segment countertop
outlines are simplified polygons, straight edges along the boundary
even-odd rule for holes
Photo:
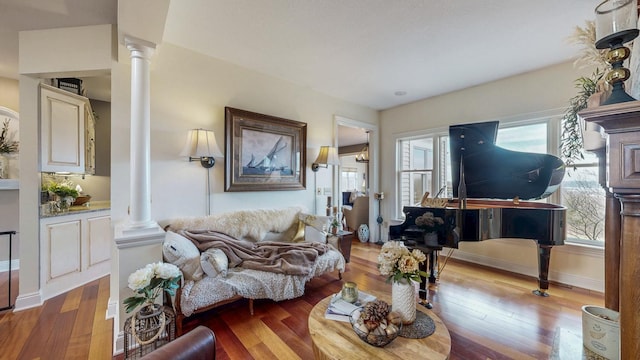
[[[57,217],[62,216],[74,214],[93,212],[101,211],[106,210],[110,210],[110,201],[90,201],[84,205],[72,206],[70,207],[68,212],[62,213],[49,214],[45,214],[41,213],[41,218]]]

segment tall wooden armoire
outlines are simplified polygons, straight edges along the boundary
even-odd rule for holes
[[[620,359],[635,359],[640,353],[640,101],[632,101],[586,109],[578,114],[586,121],[595,123],[601,126],[606,134],[606,185],[613,196],[607,199],[607,209],[605,229],[605,307],[620,311]],[[619,201],[619,205],[613,202]]]

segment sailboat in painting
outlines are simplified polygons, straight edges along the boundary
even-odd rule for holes
[[[277,154],[287,147],[287,144],[281,135],[269,152],[258,162],[256,164],[256,158],[254,154],[251,154],[251,159],[243,168],[243,173],[246,175],[265,175],[277,172],[281,175],[292,175],[293,173],[291,168],[285,164],[280,164]]]

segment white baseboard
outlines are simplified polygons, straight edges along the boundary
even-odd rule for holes
[[[451,257],[457,259],[490,267],[529,276],[538,277],[538,272],[537,267],[531,267],[506,261],[501,259],[489,257],[468,252],[463,251],[459,249],[456,249]]]
[[[500,259],[467,252],[458,249],[453,253],[452,258],[482,265],[507,271],[537,278],[538,276],[538,270],[537,266],[530,266],[514,263]],[[563,284],[596,291],[604,292],[604,281],[596,279],[578,276],[574,274],[560,272],[549,269],[549,280]]]
[[[28,309],[40,306],[43,304],[42,296],[40,291],[31,293],[18,295],[14,308],[14,312]]]
[[[5,261],[0,261],[0,272],[5,272],[9,270],[9,260],[3,260]],[[11,262],[11,269],[12,271],[17,270],[19,270],[20,264],[20,259],[13,259]]]
[[[124,331],[120,331],[114,338],[115,338],[114,345],[113,354],[114,358],[117,355],[124,353]]]

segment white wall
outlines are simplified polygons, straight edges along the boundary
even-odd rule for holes
[[[279,208],[289,206],[302,206],[313,209],[313,173],[309,167],[317,155],[320,146],[333,143],[333,118],[335,114],[377,125],[378,117],[377,111],[323,95],[308,88],[255,72],[168,44],[161,44],[151,59],[151,166],[152,218],[163,225],[173,218],[180,216],[200,216],[206,213],[206,170],[197,163],[178,156],[185,142],[187,130],[199,127],[214,130],[220,147],[224,147],[224,107],[228,106],[307,123],[307,191],[250,192],[224,192],[224,159],[217,159],[215,167],[211,169],[212,213],[251,208]],[[112,70],[112,157],[111,181],[112,217],[115,222],[126,220],[129,202],[129,134],[130,102],[130,65],[117,62]],[[317,174],[319,187],[332,187],[332,171],[322,171]]]
[[[101,75],[108,74],[112,59],[113,25],[101,25],[87,27],[56,29],[50,32],[43,30],[19,32],[20,48],[19,60],[20,72],[19,84],[20,114],[20,168],[19,225],[21,241],[20,252],[20,292],[15,305],[16,309],[24,309],[41,304],[40,275],[39,205],[40,199],[39,152],[39,84],[42,79],[54,77]],[[78,43],[91,44],[92,49],[77,46]],[[55,51],[50,50],[53,43]],[[66,58],[59,55],[65,54]]]
[[[19,190],[0,190],[0,231],[18,231],[19,217]],[[8,108],[19,113],[19,104],[18,97],[19,89],[17,80],[0,77],[0,106]],[[8,238],[4,236],[0,238],[0,271],[6,271],[8,268]],[[14,260],[19,258],[19,233],[13,236],[12,257]],[[17,261],[11,265],[17,268]],[[2,125],[0,120],[0,126]]]
[[[389,194],[388,205],[384,207],[385,218],[397,219],[395,192],[395,163],[396,153],[394,136],[427,129],[442,129],[454,124],[486,121],[555,109],[565,109],[568,105],[568,100],[577,94],[573,84],[578,77],[591,74],[586,70],[576,71],[570,62],[520,75],[382,111],[380,115],[381,127],[381,162],[385,171],[380,171],[381,191]],[[537,276],[537,259],[536,246],[532,241],[502,240],[492,240],[479,243],[462,243],[454,255],[468,260],[529,275]],[[586,250],[569,245],[552,249],[549,279],[577,286],[603,291],[604,285],[603,275],[604,265],[602,250]]]

